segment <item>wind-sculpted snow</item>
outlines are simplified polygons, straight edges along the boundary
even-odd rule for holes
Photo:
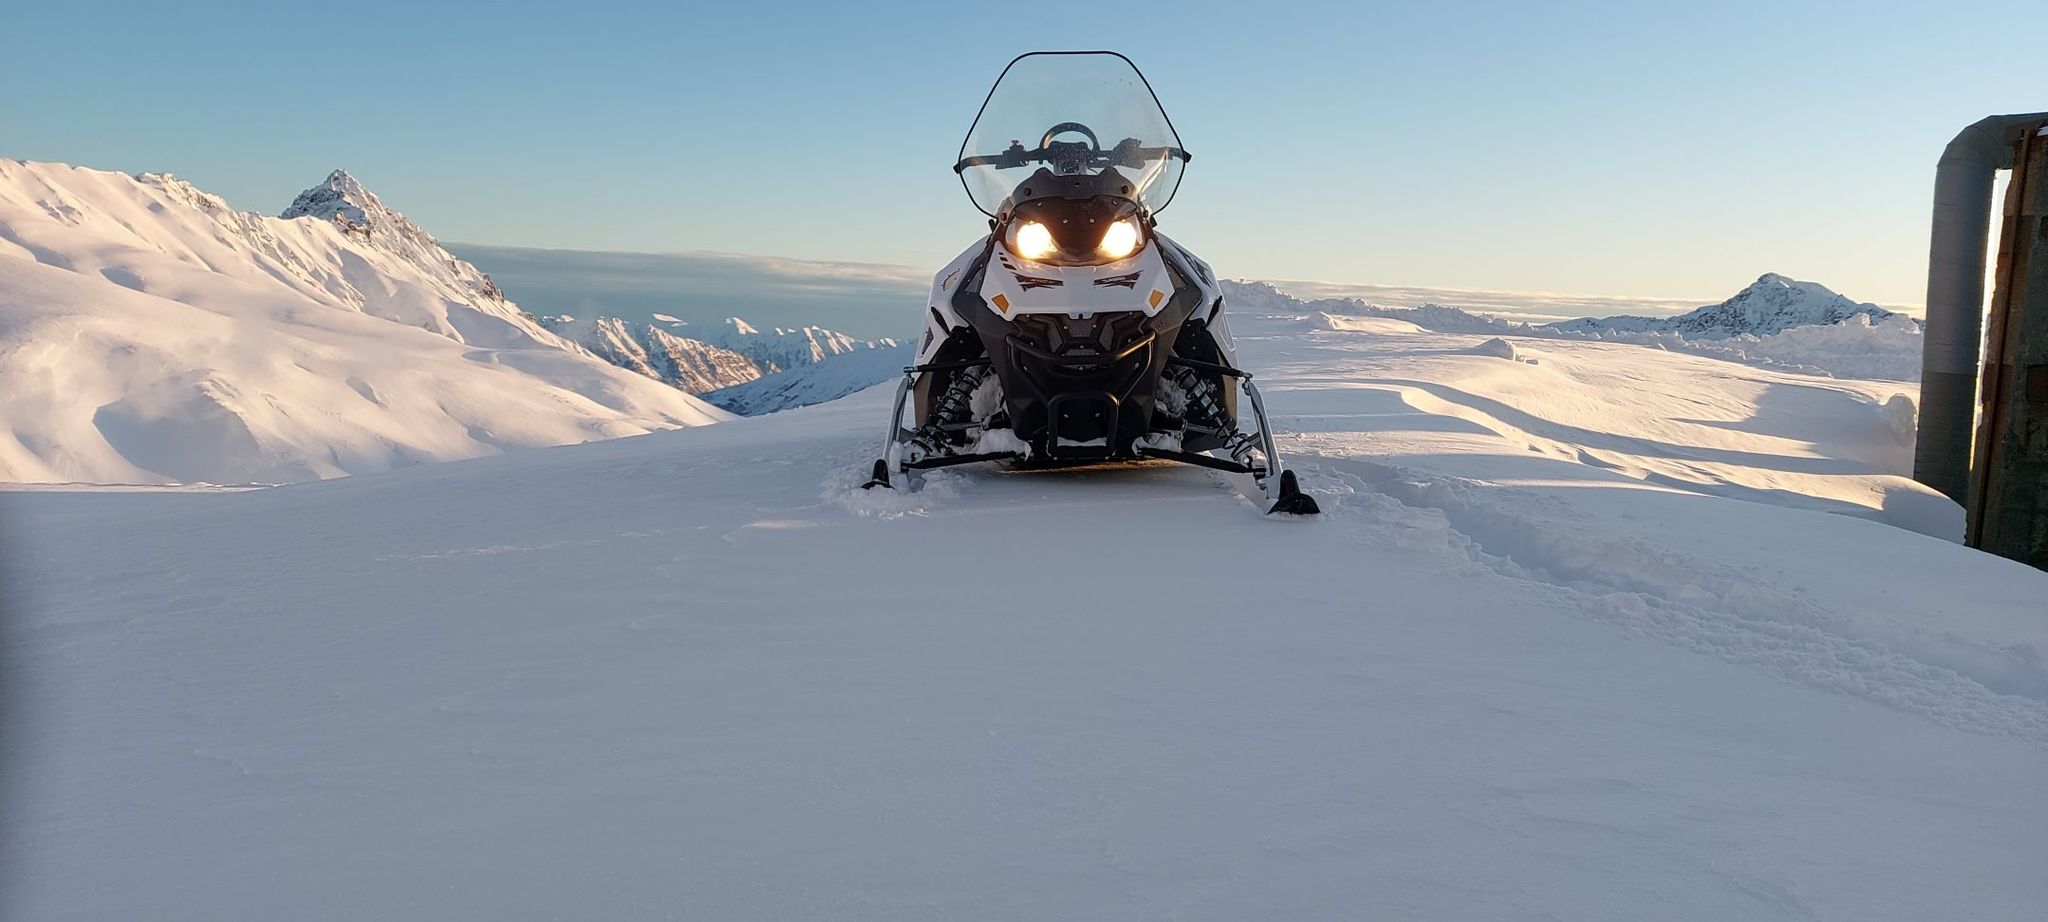
[[[1635,634],[1782,675],[1788,680],[1865,697],[1968,730],[2048,743],[2048,665],[2037,642],[2014,644],[2004,638],[1979,640],[1953,631],[1842,609],[1837,599],[1821,598],[1759,578],[1758,560],[1700,559],[1607,521],[1573,521],[1552,495],[1362,461],[1330,464],[1323,471],[1361,494],[1380,494],[1411,508],[1441,514],[1441,550],[1469,558],[1506,576],[1564,589],[1584,613]],[[1631,497],[1631,505],[1670,507],[1690,500]]]
[[[1,918],[948,918],[1896,920],[2036,918],[2048,895],[2037,857],[2048,851],[2048,575],[1941,540],[1960,531],[1960,509],[1908,480],[1901,382],[1824,378],[1611,342],[1488,331],[1461,334],[1280,300],[1232,315],[1241,363],[1256,372],[1288,456],[1327,514],[1283,521],[1261,515],[1244,479],[1176,465],[931,471],[918,491],[861,491],[893,395],[886,385],[790,412],[626,439],[251,492],[0,492],[10,701]]]
[[[724,419],[727,415],[662,384],[613,368],[542,328],[477,272],[341,172],[299,197],[285,220],[234,211],[219,199],[167,174],[129,175],[0,159],[0,481],[275,483],[374,472],[430,461],[630,435]]]

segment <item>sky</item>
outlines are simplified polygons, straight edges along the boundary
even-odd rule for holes
[[[985,229],[948,167],[990,83],[1013,54],[1041,48],[1115,47],[1143,67],[1195,159],[1160,226],[1231,277],[1718,301],[1768,271],[1821,282],[1861,300],[1915,308],[1923,295],[1932,164],[1959,127],[1990,113],[2048,110],[2048,2],[1984,2],[1964,16],[1935,4],[1847,3],[1414,4],[1185,2],[1147,7],[1092,4],[369,3],[304,5],[221,0],[182,8],[153,3],[16,4],[6,14],[13,40],[0,63],[0,156],[179,174],[245,209],[273,213],[339,166],[444,240],[483,245],[666,253],[694,251],[937,268]]]

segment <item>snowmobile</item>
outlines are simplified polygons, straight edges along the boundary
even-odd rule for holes
[[[1320,512],[1275,451],[1272,429],[1251,374],[1237,367],[1218,283],[1207,264],[1156,230],[1157,215],[1170,203],[1190,157],[1142,73],[1121,53],[1032,52],[1012,59],[989,92],[953,167],[974,205],[989,218],[990,232],[936,274],[916,358],[899,383],[882,453],[867,488],[890,487],[909,472],[989,461],[1041,467],[1156,459],[1251,475],[1271,504],[1267,511],[1302,515]],[[1256,420],[1250,431],[1240,425],[1240,390]]]

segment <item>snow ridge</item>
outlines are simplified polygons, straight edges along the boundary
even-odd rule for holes
[[[386,470],[398,466],[636,434],[721,420],[728,415],[669,387],[617,369],[544,329],[477,271],[341,171],[300,196],[282,219],[235,211],[219,198],[169,174],[127,174],[0,159],[0,481],[119,483],[280,483]]]
[[[337,168],[323,182],[300,193],[279,217],[288,220],[307,217],[333,222],[340,230],[436,274],[444,274],[475,296],[503,304],[506,296],[486,274],[446,251],[433,236],[401,214],[385,205],[382,200],[346,171]]]

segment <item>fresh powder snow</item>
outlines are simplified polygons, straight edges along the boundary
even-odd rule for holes
[[[1233,308],[1243,365],[1257,372],[1286,451],[1327,515],[1290,521],[1262,515],[1237,478],[1171,464],[1029,472],[980,467],[931,472],[916,492],[858,490],[887,420],[889,386],[762,418],[251,492],[0,491],[9,749],[0,917],[19,918],[1371,919],[2033,919],[2047,903],[2048,575],[1959,546],[1960,509],[1910,481],[1910,384],[1799,373],[1611,341],[1495,330],[1453,333],[1275,296]]]

